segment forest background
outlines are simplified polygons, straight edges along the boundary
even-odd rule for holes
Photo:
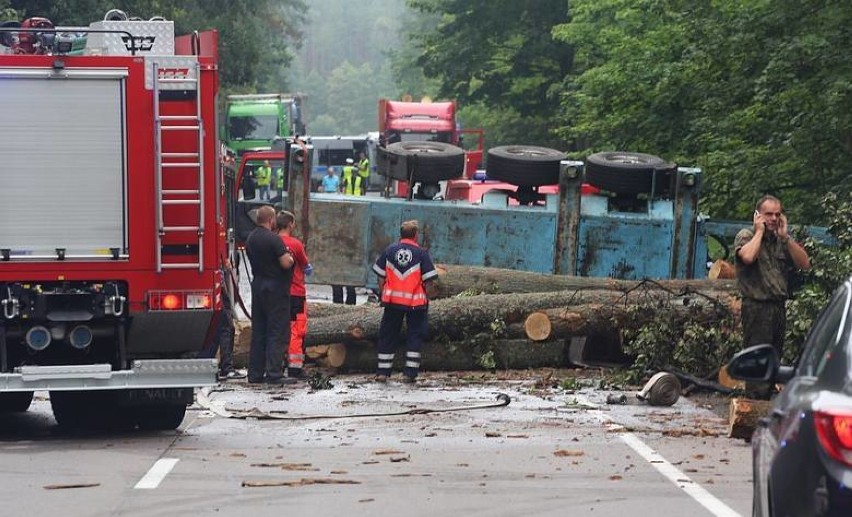
[[[603,149],[644,152],[705,170],[701,209],[719,219],[747,219],[758,196],[769,192],[781,197],[791,221],[819,224],[829,220],[822,199],[827,192],[852,192],[852,51],[852,13],[846,0],[477,0],[129,0],[0,0],[0,12],[5,20],[45,15],[59,25],[86,25],[114,7],[144,18],[159,15],[175,20],[178,32],[215,27],[220,30],[222,83],[225,93],[297,91],[308,95],[306,114],[310,134],[355,134],[377,129],[377,98],[454,99],[459,103],[461,124],[485,129],[487,147],[510,144],[540,145],[562,149],[578,159]]]
[[[16,20],[43,15],[58,25],[88,25],[114,7],[143,18],[159,15],[175,21],[177,33],[213,28],[220,30],[221,93],[298,92],[308,95],[305,112],[309,135],[359,134],[376,130],[378,98],[457,100],[462,126],[485,129],[486,147],[513,144],[539,145],[563,150],[579,160],[594,152],[616,150],[648,153],[705,171],[700,209],[716,219],[750,220],[755,200],[767,193],[781,197],[790,222],[825,225],[837,241],[828,248],[800,235],[815,265],[788,307],[787,358],[794,359],[814,318],[830,294],[852,271],[852,12],[846,0],[310,0],[19,0],[0,0],[0,20]],[[697,373],[724,363],[742,342],[735,325],[727,332],[677,325],[663,318],[648,323],[625,343],[641,367],[656,360]]]

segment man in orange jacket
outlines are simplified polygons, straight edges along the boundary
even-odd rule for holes
[[[407,326],[407,345],[405,366],[403,372],[403,382],[414,383],[419,372],[422,346],[428,331],[427,313],[428,305],[427,288],[437,276],[437,272],[427,251],[417,245],[418,222],[414,220],[401,223],[399,242],[388,247],[379,257],[373,266],[373,271],[377,274],[382,303],[385,308],[380,326],[377,350],[378,354],[377,382],[386,382],[390,375],[395,354],[394,349],[399,337],[403,320]]]
[[[295,228],[295,217],[293,213],[286,211],[278,212],[276,220],[279,235],[284,243],[291,252],[295,262],[293,269],[293,277],[290,290],[291,318],[291,333],[287,359],[288,369],[287,367],[288,378],[304,378],[304,340],[307,330],[307,319],[305,277],[312,274],[312,267],[307,257],[303,243],[292,234]]]

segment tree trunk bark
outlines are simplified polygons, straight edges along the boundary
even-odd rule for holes
[[[495,294],[590,290],[613,290],[626,291],[636,288],[642,281],[625,280],[597,277],[583,277],[559,275],[552,275],[521,271],[473,266],[446,265],[442,264],[437,266],[439,275],[435,283],[436,299],[456,296],[462,293],[483,294]],[[685,289],[698,290],[715,290],[734,293],[738,290],[734,280],[710,280],[706,279],[686,280],[673,280],[655,280],[651,282],[671,291],[679,292]]]
[[[527,339],[492,339],[487,341],[477,342],[430,342],[425,344],[422,353],[421,368],[426,371],[446,370],[519,369],[545,367],[556,367],[567,364],[565,342],[561,340],[534,342]],[[351,341],[346,346],[346,360],[340,370],[349,372],[374,372],[377,366],[376,346],[372,341]],[[405,349],[403,344],[395,352],[394,371],[402,371],[405,360]]]
[[[730,404],[728,433],[728,437],[733,438],[738,438],[750,441],[752,435],[760,419],[768,415],[772,409],[772,401],[757,400],[742,398],[732,398]]]
[[[428,320],[432,341],[462,341],[484,333],[493,337],[528,337],[522,322],[533,312],[541,311],[548,315],[552,329],[551,336],[559,338],[584,334],[591,328],[603,329],[616,328],[623,322],[631,307],[656,299],[668,301],[677,310],[685,310],[694,305],[709,309],[713,306],[704,296],[675,297],[664,291],[637,291],[627,294],[617,291],[586,290],[574,292],[523,293],[501,295],[483,295],[436,300],[430,304]],[[351,313],[312,320],[309,324],[310,330],[305,339],[306,346],[360,340],[377,340],[383,309],[373,308],[358,313],[357,318]],[[730,302],[723,292],[701,293],[715,299],[721,294],[722,303]]]

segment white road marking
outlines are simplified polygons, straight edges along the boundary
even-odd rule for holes
[[[149,470],[137,483],[134,487],[134,489],[156,489],[162,481],[171,471],[180,459],[172,458],[162,458],[157,461]]]
[[[588,413],[595,416],[602,422],[609,425],[612,430],[622,430],[617,434],[621,440],[643,458],[661,474],[701,505],[717,517],[743,517],[682,472],[633,433],[628,432],[608,415],[599,410],[593,410]],[[599,407],[588,401],[584,402],[591,407]]]

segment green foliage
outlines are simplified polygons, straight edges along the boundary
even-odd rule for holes
[[[499,338],[505,335],[507,330],[507,325],[504,319],[498,318],[491,322],[490,327],[491,334],[495,337]]]
[[[699,377],[710,377],[742,347],[741,326],[733,315],[721,309],[709,323],[696,311],[677,312],[653,304],[637,306],[624,327],[633,330],[624,332],[624,352],[636,358],[628,373],[630,382],[639,382],[647,370],[655,370],[663,367],[674,368]],[[793,365],[798,358],[805,338],[819,312],[826,304],[832,292],[852,274],[852,192],[847,191],[842,194],[830,193],[821,201],[828,215],[828,228],[836,241],[830,245],[820,245],[811,238],[801,239],[811,258],[812,269],[802,274],[802,285],[787,304],[787,329],[783,363]]]
[[[493,350],[489,350],[482,354],[481,354],[477,360],[477,364],[484,369],[489,370],[495,370],[497,365],[495,355]]]
[[[434,25],[414,27],[410,34],[417,51],[417,64],[421,66],[425,75],[438,81],[437,97],[455,99],[463,109],[478,110],[477,123],[467,119],[468,113],[463,111],[460,116],[466,127],[484,127],[487,135],[506,134],[507,140],[490,137],[495,145],[517,143],[560,144],[551,134],[549,122],[558,110],[559,102],[558,90],[562,79],[572,66],[572,50],[569,45],[551,38],[551,29],[555,24],[567,21],[566,1],[562,0],[541,0],[534,2],[520,2],[512,0],[412,0],[408,3],[427,17]],[[483,116],[490,111],[494,116]]]
[[[291,49],[300,45],[301,27],[307,7],[303,0],[125,0],[121,2],[110,0],[11,0],[8,4],[17,11],[20,18],[42,16],[52,20],[57,25],[87,26],[94,21],[101,20],[107,11],[114,8],[122,9],[129,15],[147,19],[153,16],[161,16],[174,21],[177,34],[185,34],[195,30],[218,29],[220,41],[220,66],[222,87],[226,92],[287,91],[284,72],[291,59]]]
[[[830,246],[819,245],[812,239],[805,239],[803,243],[810,256],[812,268],[802,274],[804,284],[795,294],[794,298],[787,304],[787,324],[784,357],[786,364],[791,364],[797,360],[804,340],[814,320],[827,302],[832,292],[852,274],[852,207],[852,192],[848,191],[842,194],[830,193],[822,201],[828,215],[828,229],[837,242]]]
[[[852,13],[843,2],[768,0],[745,2],[734,0],[687,2],[680,0],[576,0],[571,2],[571,21],[554,28],[554,37],[575,47],[575,66],[564,82],[561,134],[585,154],[597,150],[622,149],[649,152],[686,164],[702,166],[707,173],[703,208],[717,218],[741,218],[750,212],[751,202],[767,192],[781,197],[793,219],[816,223],[826,216],[818,202],[826,190],[852,191],[852,176],[847,169],[852,146],[852,54],[848,53]]]
[[[309,132],[314,135],[361,134],[378,129],[378,99],[382,97],[398,98],[398,89],[394,83],[395,74],[390,55],[399,50],[400,28],[410,21],[404,0],[373,0],[369,2],[352,2],[348,0],[312,0],[309,4],[308,19],[303,27],[304,43],[295,58],[289,77],[294,89],[309,95],[305,115]],[[410,74],[413,82],[418,74]]]
[[[636,358],[629,370],[627,378],[628,382],[638,382],[650,371],[671,368],[689,373],[699,377],[710,377],[741,348],[741,333],[731,313],[720,305],[710,317],[696,307],[683,311],[677,311],[670,307],[660,307],[658,302],[636,306],[624,326],[623,340],[625,353]]]

